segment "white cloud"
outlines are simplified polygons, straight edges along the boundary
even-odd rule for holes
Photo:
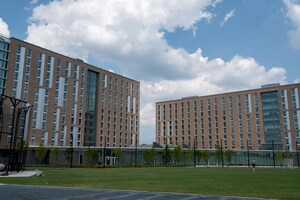
[[[0,18],[0,34],[1,34],[8,37],[10,36],[10,32],[8,26],[3,20],[4,19]]]
[[[88,60],[90,56],[102,63],[106,63],[118,66],[120,71],[115,71],[141,81],[141,135],[142,141],[154,141],[155,102],[160,101],[180,98],[184,96],[199,95],[204,95],[241,89],[254,88],[270,82],[285,82],[285,71],[281,68],[273,68],[269,70],[259,64],[252,58],[244,58],[237,55],[229,61],[225,61],[221,58],[212,59],[203,56],[200,48],[192,54],[183,49],[170,47],[164,36],[165,31],[171,32],[178,28],[186,30],[190,29],[194,30],[198,21],[211,19],[214,14],[207,11],[208,7],[213,6],[221,0],[209,1],[198,1],[192,0],[182,1],[178,0],[168,1],[162,0],[142,1],[130,0],[125,1],[117,0],[108,1],[104,0],[55,0],[46,5],[41,5],[34,8],[28,29],[28,41],[36,44],[70,56]],[[147,130],[152,124],[152,130]]]
[[[235,9],[231,10],[230,12],[226,14],[223,20],[220,24],[222,26],[231,18],[235,16]]]
[[[298,78],[293,81],[295,83],[300,83],[300,78]]]
[[[220,58],[209,60],[203,57],[200,50],[198,50],[193,57],[195,63],[200,60],[197,66],[198,70],[193,70],[196,75],[194,79],[174,80],[163,80],[152,82],[154,81],[145,81],[141,82],[141,97],[148,102],[141,111],[141,116],[143,120],[140,122],[146,124],[153,123],[154,125],[155,117],[155,102],[178,99],[189,96],[202,96],[207,95],[247,89],[260,87],[261,85],[278,82],[282,84],[286,83],[285,71],[283,68],[275,67],[268,70],[263,66],[258,64],[253,58],[244,58],[236,55],[232,60],[225,62]]]
[[[99,60],[116,65],[122,66],[123,72],[130,76],[143,77],[150,79],[165,77],[170,78],[175,78],[183,71],[187,71],[175,60],[173,60],[174,54],[180,54],[181,50],[177,50],[170,47],[164,37],[164,31],[174,31],[176,28],[187,29],[193,28],[194,24],[200,20],[212,17],[211,13],[205,10],[210,4],[210,0],[200,1],[189,0],[183,2],[179,0],[173,1],[154,0],[134,1],[136,0],[121,1],[117,0],[113,1],[86,0],[70,1],[53,1],[46,5],[41,5],[36,7],[33,12],[28,29],[28,36],[27,41],[40,45],[73,57],[77,57],[86,60],[91,55]],[[174,71],[174,67],[179,69]]]
[[[212,4],[210,4],[214,7],[218,4],[224,1],[222,0],[216,0],[212,1]]]
[[[300,1],[292,0],[283,0],[287,8],[287,16],[292,22],[294,27],[293,28],[288,34],[291,46],[296,49],[300,49]]]
[[[31,0],[30,4],[37,4],[38,2],[38,0]]]

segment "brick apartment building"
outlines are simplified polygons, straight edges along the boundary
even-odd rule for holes
[[[299,104],[300,94],[300,83],[287,85],[271,84],[257,89],[205,96],[200,97],[196,96],[156,103],[156,142],[163,145],[178,145],[194,147],[201,149],[215,149],[221,145],[223,148],[240,150],[247,149],[258,150],[279,149],[288,149],[292,151],[296,149],[296,140],[299,148],[300,140],[300,108]]]
[[[15,38],[7,38],[0,35],[0,90],[2,107],[0,118],[1,122],[0,149],[16,148],[22,138],[32,146],[40,145],[65,147],[71,144],[75,147],[85,147],[89,146],[100,147],[124,147],[135,145],[139,140],[140,83],[134,80],[88,64],[79,59],[74,59],[20,40]]]

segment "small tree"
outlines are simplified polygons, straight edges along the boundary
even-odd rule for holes
[[[94,149],[89,148],[84,152],[86,153],[84,153],[87,158],[88,163],[92,166],[92,165],[96,163],[98,156],[98,151]]]
[[[194,152],[192,148],[190,147],[189,146],[187,153],[186,154],[186,158],[189,163],[192,161]]]
[[[196,150],[195,153],[196,159],[196,163],[200,163],[199,162],[201,159],[201,151],[200,150]]]
[[[60,152],[60,149],[57,147],[55,148],[50,152],[50,156],[51,160],[53,160],[56,164],[58,160],[58,156]]]
[[[43,159],[45,158],[47,151],[47,149],[43,146],[45,145],[41,144],[40,145],[37,149],[36,153],[36,157],[40,160],[40,164],[41,164]]]
[[[29,148],[29,144],[30,143],[24,142],[23,146],[22,151],[22,153],[20,152],[21,158],[20,162],[21,162],[22,164],[24,159],[26,162],[26,158]],[[21,145],[19,145],[19,152],[20,150],[21,151]]]
[[[182,156],[182,149],[180,145],[179,145],[175,147],[174,152],[174,158],[177,164],[177,165],[181,162]]]
[[[150,149],[145,149],[143,152],[143,158],[146,165],[149,165],[151,161],[150,157],[151,151]]]
[[[143,158],[145,162],[146,165],[149,165],[154,164],[154,160],[156,153],[156,151],[154,147],[150,148],[152,149],[145,149],[143,153]]]
[[[26,159],[26,158],[29,148],[29,143],[25,142],[23,146],[22,155],[23,153],[22,158],[23,159],[27,160]]]
[[[67,148],[66,150],[65,148],[64,156],[65,154],[65,158],[68,162],[68,164],[71,160],[71,157],[73,152],[72,148]]]
[[[122,149],[120,148],[115,148],[113,151],[114,156],[117,158],[118,164],[120,163],[120,159],[122,155]]]
[[[289,150],[290,149],[286,149],[284,153],[284,158],[286,159],[290,159],[291,158],[291,154]]]
[[[282,165],[283,161],[283,156],[282,151],[281,153],[278,149],[275,153],[275,159],[277,164]]]
[[[154,160],[157,153],[155,148],[153,146],[150,151],[150,161],[151,159],[150,164],[151,162],[154,166],[155,164]]]
[[[164,149],[162,157],[166,165],[167,166],[170,161],[172,157],[171,155],[171,151],[169,147],[168,146],[167,144]]]
[[[206,165],[208,165],[208,161],[210,157],[210,154],[208,150],[205,150],[201,152],[201,156],[205,162]]]
[[[230,164],[233,156],[233,151],[229,149],[228,148],[225,152],[225,156],[226,160],[228,163],[229,164]]]
[[[222,162],[223,156],[223,152],[221,151],[223,151],[221,147],[218,147],[218,148],[215,153],[216,160],[219,162],[217,163]]]

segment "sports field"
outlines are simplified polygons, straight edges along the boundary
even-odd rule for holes
[[[14,178],[7,178],[1,177],[0,183],[55,186],[93,188],[150,191],[165,192],[186,193],[212,195],[237,196],[246,197],[255,197],[277,199],[300,199],[300,169],[275,168],[257,168],[254,173],[251,168],[219,168],[215,167],[185,168],[170,167],[168,168],[105,168],[91,169],[87,168],[83,169],[44,170],[44,177]]]

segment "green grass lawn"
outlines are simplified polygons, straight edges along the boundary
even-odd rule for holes
[[[82,169],[44,170],[45,177],[13,178],[0,177],[0,183],[15,184],[38,185],[91,188],[114,189],[150,191],[184,193],[231,196],[254,197],[277,199],[300,199],[300,169],[268,168],[259,168],[254,172],[249,168],[183,168],[171,167],[167,168],[108,168],[90,169],[86,168]]]

